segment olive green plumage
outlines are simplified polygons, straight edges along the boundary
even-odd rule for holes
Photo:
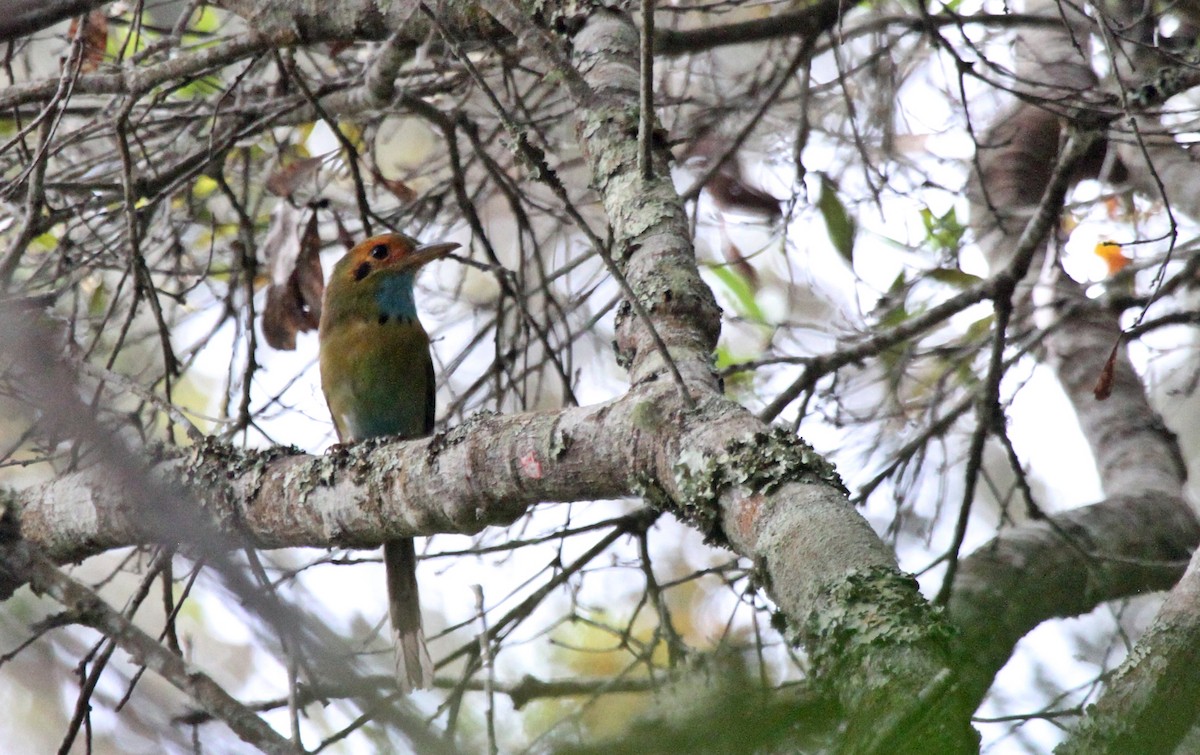
[[[326,287],[319,330],[321,384],[341,443],[382,436],[419,437],[431,432],[435,413],[434,371],[427,335],[417,316],[413,294],[414,275],[422,264],[442,256],[458,246],[452,243],[421,245],[402,234],[384,234],[358,244],[336,263]],[[415,547],[411,537],[384,544],[390,617],[396,638],[396,666],[398,685],[405,691],[430,685],[432,666],[421,628]]]

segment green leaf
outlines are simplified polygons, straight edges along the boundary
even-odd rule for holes
[[[880,327],[890,327],[901,323],[909,318],[910,314],[906,305],[906,298],[908,282],[905,272],[901,271],[876,305],[876,310],[879,318],[878,323]]]
[[[731,296],[736,313],[747,320],[760,324],[767,324],[765,316],[757,302],[754,290],[746,279],[730,267],[726,266],[713,266],[708,269],[718,278]]]
[[[206,175],[199,175],[196,179],[192,186],[192,194],[197,199],[203,199],[213,194],[218,188],[218,183],[212,178]]]
[[[824,219],[830,239],[838,253],[848,262],[853,263],[853,248],[857,229],[855,221],[849,214],[837,194],[836,184],[826,174],[820,173],[821,193],[817,205]]]
[[[193,18],[190,25],[190,29],[199,32],[211,34],[217,32],[220,28],[221,20],[217,12],[210,7],[203,6]]]
[[[929,271],[928,275],[935,280],[948,284],[960,289],[966,289],[982,281],[982,278],[965,272],[957,268],[949,268],[944,267],[933,269]]]
[[[734,396],[753,387],[754,383],[754,372],[749,370],[732,372],[724,378],[725,394]],[[740,355],[735,355],[726,344],[719,344],[716,350],[715,366],[719,371],[729,367],[751,361],[751,357]]]
[[[926,230],[926,241],[934,250],[950,253],[956,256],[962,244],[962,240],[967,228],[958,220],[956,211],[953,207],[941,216],[934,215],[932,211],[926,207],[920,210],[921,219]]]
[[[989,314],[969,325],[964,336],[964,340],[969,343],[977,342],[981,342],[990,337],[990,332],[994,323],[994,315]]]
[[[102,317],[108,307],[110,299],[107,287],[101,281],[94,289],[88,299],[87,308],[89,315],[93,317]]]
[[[50,251],[54,250],[59,246],[61,239],[59,235],[52,231],[47,231],[34,238],[31,242],[32,245],[44,251]]]

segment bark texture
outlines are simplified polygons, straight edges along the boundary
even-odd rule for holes
[[[1187,472],[1176,438],[1152,406],[1128,356],[1118,315],[1087,299],[1080,285],[1066,278],[1054,265],[1055,236],[1045,241],[1052,263],[1035,263],[1036,287],[1031,279],[1016,289],[1017,324],[1047,327],[1041,359],[1056,372],[1091,447],[1107,499],[1094,505],[1013,528],[966,559],[948,611],[964,632],[955,640],[967,684],[979,700],[1019,638],[1046,617],[1084,613],[1103,600],[1172,587],[1200,538],[1200,528],[1183,495]],[[1063,119],[1098,97],[1089,54],[1091,20],[1064,6],[1064,27],[1022,33],[1017,70],[1025,98],[988,132],[979,150],[978,171],[972,190],[972,224],[992,265],[1006,265],[1015,246],[1019,218],[1035,212],[1028,191],[1045,181],[1046,167],[1058,159]],[[1182,684],[1174,662],[1195,663],[1178,653],[1194,632],[1177,608],[1163,613],[1161,633],[1147,635],[1130,663],[1158,656],[1158,649],[1172,648],[1171,659],[1141,664],[1141,672],[1123,671],[1113,682],[1118,692],[1091,712],[1105,723],[1086,722],[1081,735],[1062,748],[1069,752],[1170,751],[1194,721],[1195,684]],[[1164,160],[1160,170],[1173,170],[1185,150],[1156,140],[1148,153],[1123,139],[1119,148],[1108,150],[1101,141],[1080,164],[1073,178],[1099,177],[1120,180],[1127,175],[1151,196],[1160,193],[1148,155]],[[1108,364],[1110,397],[1100,401],[1095,390]],[[1007,610],[988,621],[983,614],[1000,601],[1007,601]],[[1173,593],[1167,604],[1176,606],[1189,599]],[[1175,592],[1190,593],[1187,575]]]
[[[190,459],[164,462],[152,474],[184,485],[223,530],[261,546],[318,545],[374,546],[394,537],[441,532],[473,532],[489,524],[511,522],[535,502],[578,500],[641,493],[754,561],[769,592],[814,659],[814,680],[843,706],[849,726],[841,748],[848,752],[922,751],[935,742],[941,752],[971,751],[976,738],[952,693],[952,676],[946,667],[948,627],[918,593],[915,582],[897,572],[893,556],[849,503],[834,470],[798,438],[773,431],[721,394],[709,363],[720,323],[712,294],[699,278],[683,206],[670,180],[666,145],[653,144],[654,177],[644,180],[638,171],[638,34],[626,16],[596,10],[572,43],[579,74],[564,70],[576,108],[576,132],[612,228],[612,260],[640,303],[618,317],[617,348],[634,384],[628,395],[607,404],[558,412],[481,417],[428,440],[360,445],[318,458],[279,450],[245,455],[211,444],[198,445]],[[24,535],[59,560],[74,560],[118,545],[171,539],[171,529],[147,525],[143,510],[129,507],[123,481],[94,472],[66,477],[21,497],[19,524]],[[301,39],[309,24],[338,23],[359,38],[381,34],[387,21],[369,14],[307,13],[289,3]],[[552,65],[557,42],[523,20],[518,8],[498,5],[491,10],[529,43],[543,42]],[[264,14],[252,16],[268,34],[272,27]]]
[[[812,687],[837,710],[836,750],[855,753],[968,752],[978,749],[969,718],[1019,638],[1047,618],[1083,613],[1107,600],[1172,586],[1200,538],[1200,526],[1182,496],[1186,474],[1175,438],[1149,402],[1124,347],[1119,319],[1045,264],[1069,183],[1084,177],[1129,178],[1145,194],[1193,183],[1189,151],[1169,139],[1126,140],[1115,147],[1105,132],[1074,154],[1065,132],[1099,131],[1087,110],[1106,96],[1097,90],[1091,41],[1106,33],[1088,12],[1038,0],[1027,10],[1042,21],[1019,30],[1014,90],[1022,99],[982,137],[971,193],[973,229],[996,274],[953,306],[990,299],[1014,328],[1048,328],[1039,357],[1058,374],[1095,454],[1107,498],[1091,506],[1013,527],[959,563],[944,613],[928,604],[848,498],[834,468],[792,433],[772,428],[726,397],[711,365],[720,327],[720,308],[699,273],[689,220],[670,176],[672,156],[656,123],[648,134],[640,110],[639,32],[627,15],[610,8],[487,0],[426,7],[412,1],[222,0],[214,4],[240,16],[245,28],[208,47],[146,65],[78,73],[71,91],[147,99],[162,87],[286,47],[359,40],[384,42],[360,89],[311,94],[278,93],[296,121],[403,104],[454,136],[461,124],[428,103],[442,93],[398,92],[402,66],[421,45],[460,47],[463,60],[481,43],[520,47],[523,66],[561,82],[576,140],[609,226],[607,238],[589,238],[628,298],[618,309],[614,346],[631,383],[625,396],[593,406],[501,415],[480,414],[450,431],[417,441],[365,442],[318,457],[285,448],[246,453],[206,440],[182,455],[149,463],[93,421],[84,440],[103,463],[2,500],[0,597],[27,583],[52,595],[148,663],[250,742],[283,753],[292,747],[175,657],[159,657],[112,614],[91,610],[91,596],[49,568],[124,546],[151,543],[182,545],[203,560],[239,547],[374,547],[399,537],[480,530],[514,522],[537,504],[638,495],[750,560],[789,633],[809,654]],[[1193,680],[1198,571],[1193,564],[1152,631],[1071,750],[1120,752],[1143,736],[1167,749],[1190,728],[1200,695]],[[51,376],[30,395],[49,425],[70,437],[73,417],[91,416],[67,364],[50,364],[39,350],[40,330],[0,331],[0,349],[26,374]],[[127,170],[120,190],[126,199],[186,182],[238,143],[240,125],[269,114],[232,103],[197,140],[205,149],[163,154],[158,172]],[[815,39],[841,22],[845,4],[822,1],[771,24],[758,18],[718,29],[658,34],[669,55],[791,34]],[[861,345],[832,356],[830,372],[918,336],[941,312],[932,311]],[[10,280],[29,241],[72,210],[37,206],[0,268],[0,280]],[[0,107],[14,109],[53,98],[62,83],[48,79],[0,91]],[[520,167],[544,177],[549,197],[564,189],[538,149],[517,137]],[[94,7],[96,3],[57,3],[0,29],[0,38],[48,23],[64,8]],[[1092,389],[1116,343],[1110,400],[1097,402]],[[1003,433],[1003,418],[980,400],[981,433]],[[1200,191],[1184,190],[1180,210],[1200,216]],[[130,230],[144,220],[128,200]],[[25,318],[0,300],[5,321]],[[778,400],[776,414],[810,385]],[[1006,347],[1003,331],[995,338],[997,364]]]
[[[1200,663],[1200,623],[1196,618],[1196,608],[1200,603],[1200,560],[1195,558],[1160,610],[1152,627],[1139,640],[1131,655],[1111,680],[1107,691],[1096,705],[1091,707],[1074,736],[1055,751],[1063,755],[1099,753],[1174,753],[1190,730],[1195,727],[1200,709],[1200,686],[1195,681],[1196,670]]]

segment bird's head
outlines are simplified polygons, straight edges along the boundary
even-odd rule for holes
[[[461,245],[454,242],[423,244],[401,233],[388,233],[369,238],[354,246],[336,265],[330,283],[347,284],[359,283],[377,275],[391,275],[401,273],[413,273],[426,263],[442,257]]]
[[[453,242],[422,244],[403,234],[390,233],[372,237],[351,248],[336,264],[327,283],[322,311],[321,330],[325,331],[339,323],[365,321],[394,322],[416,320],[416,310],[413,298],[413,283],[416,271],[426,263],[442,257],[461,245]]]

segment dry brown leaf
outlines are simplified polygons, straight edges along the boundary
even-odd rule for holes
[[[271,280],[262,317],[262,330],[268,344],[277,350],[295,350],[296,334],[316,329],[319,325],[324,284],[319,255],[321,245],[316,210],[311,210],[302,235],[299,231],[302,213],[287,202],[282,200],[272,213],[271,225],[263,245],[264,254],[271,271]]]
[[[404,181],[397,179],[388,179],[383,176],[378,169],[374,169],[373,174],[378,183],[388,190],[391,193],[402,203],[409,203],[417,197],[417,192],[406,184]]]
[[[1102,401],[1108,399],[1111,395],[1114,378],[1115,368],[1115,363],[1120,343],[1119,340],[1111,352],[1102,369],[1093,390],[1094,395],[1096,399]]]
[[[304,182],[312,178],[320,167],[323,161],[322,157],[311,157],[299,159],[285,166],[281,165],[270,175],[266,182],[266,189],[278,197],[290,198],[299,189]]]
[[[108,27],[108,21],[106,13],[102,10],[94,10],[86,15],[73,18],[69,27],[68,36],[73,42],[78,41],[81,47],[79,71],[83,73],[90,73],[98,69],[104,58],[107,49]]]
[[[744,178],[737,155],[729,158],[704,186],[718,207],[723,211],[741,212],[763,216],[773,221],[781,216],[780,200],[766,192],[749,184]],[[704,173],[716,161],[721,159],[730,148],[730,142],[723,137],[709,134],[693,142],[685,153],[684,158],[695,163],[700,173]]]

